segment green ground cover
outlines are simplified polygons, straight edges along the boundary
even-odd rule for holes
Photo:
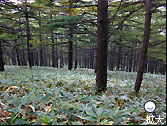
[[[89,125],[95,125],[99,124],[103,125],[115,125],[146,124],[146,116],[153,114],[145,112],[143,106],[146,101],[150,99],[154,101],[157,106],[156,111],[157,115],[160,115],[165,126],[166,122],[166,75],[162,75],[145,73],[143,82],[141,88],[140,92],[137,96],[134,92],[134,85],[136,77],[136,73],[131,71],[131,73],[123,71],[108,71],[108,82],[107,91],[100,95],[95,95],[95,82],[96,76],[92,69],[80,69],[69,71],[65,68],[63,69],[59,69],[48,67],[33,67],[32,70],[27,67],[5,66],[6,71],[0,73],[0,125],[19,124],[33,124],[58,125],[62,124],[67,125],[80,125],[84,124]]]

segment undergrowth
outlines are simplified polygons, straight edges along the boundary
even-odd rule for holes
[[[47,67],[33,67],[31,70],[27,67],[5,66],[6,71],[0,73],[0,125],[9,125],[16,124],[14,125],[24,124],[35,125],[33,124],[40,125],[44,124],[47,125],[58,125],[62,124],[67,125],[80,125],[84,124],[89,125],[98,125],[96,124],[105,125],[131,125],[137,124],[139,125],[146,124],[146,116],[151,114],[144,111],[143,104],[148,100],[154,100],[157,106],[156,113],[162,117],[164,125],[166,124],[166,75],[162,75],[145,73],[141,87],[140,93],[135,94],[134,89],[134,85],[136,77],[136,72],[114,71],[108,71],[108,78],[107,91],[99,95],[95,95],[95,83],[96,76],[92,69],[79,69],[68,71],[66,68],[62,69]]]

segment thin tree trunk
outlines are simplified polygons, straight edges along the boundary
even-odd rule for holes
[[[70,25],[69,28],[69,35],[68,46],[69,44],[68,53],[68,70],[72,70],[73,66],[73,40],[72,42],[73,34],[73,26]],[[72,16],[72,10],[71,12],[72,7],[72,3],[73,4],[71,0],[69,4],[69,9],[70,11],[69,16]]]
[[[18,66],[21,66],[20,56],[19,53],[19,49],[17,47],[16,50],[17,60]]]
[[[131,49],[129,52],[129,72],[132,72],[132,68],[133,58],[133,51]]]
[[[111,50],[109,61],[109,68],[112,72],[114,70],[115,60],[115,52],[116,54],[115,49],[115,45],[113,45],[112,42],[110,46]]]
[[[30,43],[29,43],[31,35],[30,37],[30,31],[29,20],[29,16],[27,11],[27,7],[26,9],[26,17],[25,15],[26,19],[26,25],[27,39],[27,45],[28,57],[29,67],[32,68],[32,58],[30,50]]]
[[[116,70],[119,70],[121,61],[121,46],[119,44],[118,48],[117,59],[117,65]],[[123,39],[120,39],[120,43],[122,40]]]
[[[60,68],[63,68],[64,64],[63,53],[63,46],[60,46]],[[61,40],[61,45],[63,42],[62,41],[62,37]]]
[[[56,37],[56,45],[55,58],[55,63],[57,69],[58,67],[58,47],[57,38],[57,34]]]
[[[136,57],[136,53],[137,52],[133,51],[133,72],[135,72],[136,68],[136,59],[137,61]]]
[[[75,44],[75,64],[74,69],[77,69],[78,64],[78,60],[77,57],[78,59],[77,48],[77,41]]]
[[[55,58],[55,46],[54,43],[55,45],[54,40],[54,35],[52,30],[51,34],[52,42],[52,67],[56,67]]]
[[[154,60],[150,59],[149,60],[148,72],[152,73],[153,75],[154,71],[154,69],[155,63],[154,65]]]
[[[16,58],[16,52],[14,51],[16,51],[13,47],[12,50],[11,55],[12,65],[17,65]]]
[[[73,35],[72,31],[73,33],[73,29],[70,25],[69,31],[70,33],[69,34],[69,38],[68,42],[69,46],[68,53],[68,70],[72,70],[73,64],[73,42],[72,41]]]
[[[2,43],[1,45],[2,41],[0,39],[0,71],[4,71],[5,70],[4,67],[3,55],[2,48]]]
[[[138,64],[137,78],[136,79],[135,86],[134,90],[137,92],[139,92],[141,86],[143,75],[144,70],[144,66],[146,58],[148,45],[150,36],[150,29],[151,21],[151,17],[152,11],[151,13],[152,5],[152,0],[146,0],[146,10],[145,23],[144,32],[144,36],[142,48],[139,59]]]
[[[43,66],[44,65],[43,54],[43,50],[42,37],[42,33],[40,27],[41,29],[41,15],[39,11],[39,23],[38,21],[39,25],[39,29],[40,29],[39,33],[40,47],[40,52],[39,50],[40,54],[40,66]]]
[[[106,90],[107,84],[107,62],[108,46],[108,0],[98,0],[98,12],[97,21],[98,19],[97,26],[98,26],[97,31],[97,48],[96,65],[96,94],[101,93]]]

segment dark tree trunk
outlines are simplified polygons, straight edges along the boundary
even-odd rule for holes
[[[93,69],[94,69],[94,48],[92,46],[92,49],[90,51],[90,68]]]
[[[93,69],[94,69],[94,46],[91,46],[90,55],[90,68]],[[94,44],[94,41],[91,35],[90,38],[90,43],[93,44]],[[90,29],[91,29],[91,28],[90,27]]]
[[[119,70],[120,69],[121,57],[121,46],[119,44],[118,48],[117,59],[117,65],[116,70]],[[120,43],[122,40],[123,39],[120,39]]]
[[[68,70],[72,70],[73,66],[73,40],[72,42],[73,34],[73,28],[72,24],[70,24],[69,29],[69,34],[68,47],[69,45],[68,50]],[[70,12],[69,15],[71,18],[72,14],[72,10],[71,12],[72,6],[72,2],[70,2],[69,4],[69,8]]]
[[[163,63],[163,61],[160,61],[160,74],[161,74],[165,75],[166,71],[166,64]]]
[[[77,69],[78,64],[78,60],[77,57],[78,59],[77,48],[77,41],[75,44],[75,62],[74,69]]]
[[[137,62],[136,56],[136,52],[134,50],[133,55],[133,72],[137,71],[136,70],[136,60]]]
[[[56,67],[55,58],[55,49],[54,36],[53,31],[51,32],[52,44],[52,67]]]
[[[79,67],[81,68],[82,64],[81,55],[79,55],[78,58]]]
[[[129,50],[125,53],[127,54],[125,62],[127,63],[125,63],[126,67],[126,72],[129,72]]]
[[[17,65],[16,54],[15,50],[16,51],[13,47],[11,54],[12,65]]]
[[[38,55],[38,51],[34,52],[34,61],[36,66],[39,66],[39,60]]]
[[[144,67],[144,73],[147,73],[148,61],[147,57],[146,56]]]
[[[28,57],[29,67],[32,68],[32,58],[30,50],[30,43],[29,43],[31,35],[30,37],[30,31],[29,20],[29,16],[27,11],[27,7],[26,9],[26,26],[27,40],[27,45]]]
[[[17,60],[18,66],[21,66],[20,60],[19,49],[17,47],[16,50]]]
[[[57,69],[58,67],[58,47],[57,38],[57,34],[56,37],[56,45],[55,58],[55,63]]]
[[[148,72],[152,73],[153,75],[154,71],[154,67],[155,63],[154,65],[154,60],[150,59],[149,62],[148,68]]]
[[[2,48],[2,43],[0,39],[0,71],[4,71],[5,70],[4,67],[3,55]]]
[[[84,54],[84,64],[85,64],[84,68],[87,68],[87,52],[86,45],[85,43]]]
[[[123,61],[122,66],[122,71],[125,71],[126,63],[126,57],[127,53],[124,49]]]
[[[63,68],[64,64],[63,52],[63,48],[64,47],[60,46],[60,68]],[[62,41],[62,37],[61,40],[61,46],[63,42]]]
[[[20,65],[25,66],[25,57],[22,56],[22,50],[21,48],[18,52],[18,60],[20,57]],[[20,33],[20,41],[22,44],[23,40],[23,34],[21,24],[21,19],[19,17],[19,27],[21,32]],[[19,61],[18,64],[19,66]],[[16,52],[17,52],[17,51],[16,50]]]
[[[35,65],[34,60],[34,52],[31,51],[31,61],[33,67]],[[30,44],[30,48],[32,48],[32,44]]]
[[[40,47],[40,52],[39,50],[40,54],[40,66],[43,66],[44,64],[43,54],[43,50],[42,37],[42,33],[40,29],[39,33]],[[39,11],[39,30],[41,27],[41,16]]]
[[[68,70],[72,70],[73,66],[73,44],[72,40],[73,36],[73,29],[70,25],[69,32],[69,38],[68,43],[69,47],[68,52]]]
[[[98,19],[97,26],[97,37],[98,35],[97,42],[97,48],[96,65],[96,93],[101,93],[106,90],[107,84],[107,62],[108,46],[108,0],[98,0],[98,12],[97,21]]]
[[[111,48],[109,59],[109,70],[113,71],[114,70],[115,60],[115,52],[116,54],[115,49],[115,44],[114,46],[111,42],[110,48]]]
[[[129,52],[129,72],[132,72],[132,68],[133,58],[133,53],[131,49]]]
[[[145,20],[144,35],[143,43],[142,48],[139,59],[138,64],[137,78],[136,79],[135,86],[134,90],[137,92],[139,92],[142,81],[143,76],[144,68],[147,52],[148,45],[150,36],[150,29],[151,21],[151,17],[152,11],[151,13],[152,5],[152,0],[146,0],[146,11]]]
[[[24,49],[21,49],[20,52],[21,65],[24,66],[26,66],[26,61],[24,51]]]

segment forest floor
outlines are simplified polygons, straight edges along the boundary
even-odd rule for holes
[[[9,66],[5,66],[5,71],[0,73],[0,125],[17,124],[36,124],[40,125],[43,124],[47,125],[51,124],[55,125],[57,124],[78,125],[87,124],[96,125],[100,124],[109,125],[130,125],[137,124],[142,125],[147,123],[146,118],[148,116],[152,116],[152,114],[145,112],[144,107],[143,109],[144,103],[148,100],[153,100],[156,104],[156,114],[160,115],[162,123],[166,124],[166,75],[153,74],[145,73],[139,94],[135,94],[134,89],[134,85],[136,77],[136,72],[114,71],[108,71],[108,78],[107,91],[99,95],[95,95],[95,84],[96,75],[92,69],[82,69],[80,68],[75,70],[69,71],[66,68],[60,69],[48,67],[33,67],[32,70],[27,67]],[[159,122],[155,118],[154,123]]]

